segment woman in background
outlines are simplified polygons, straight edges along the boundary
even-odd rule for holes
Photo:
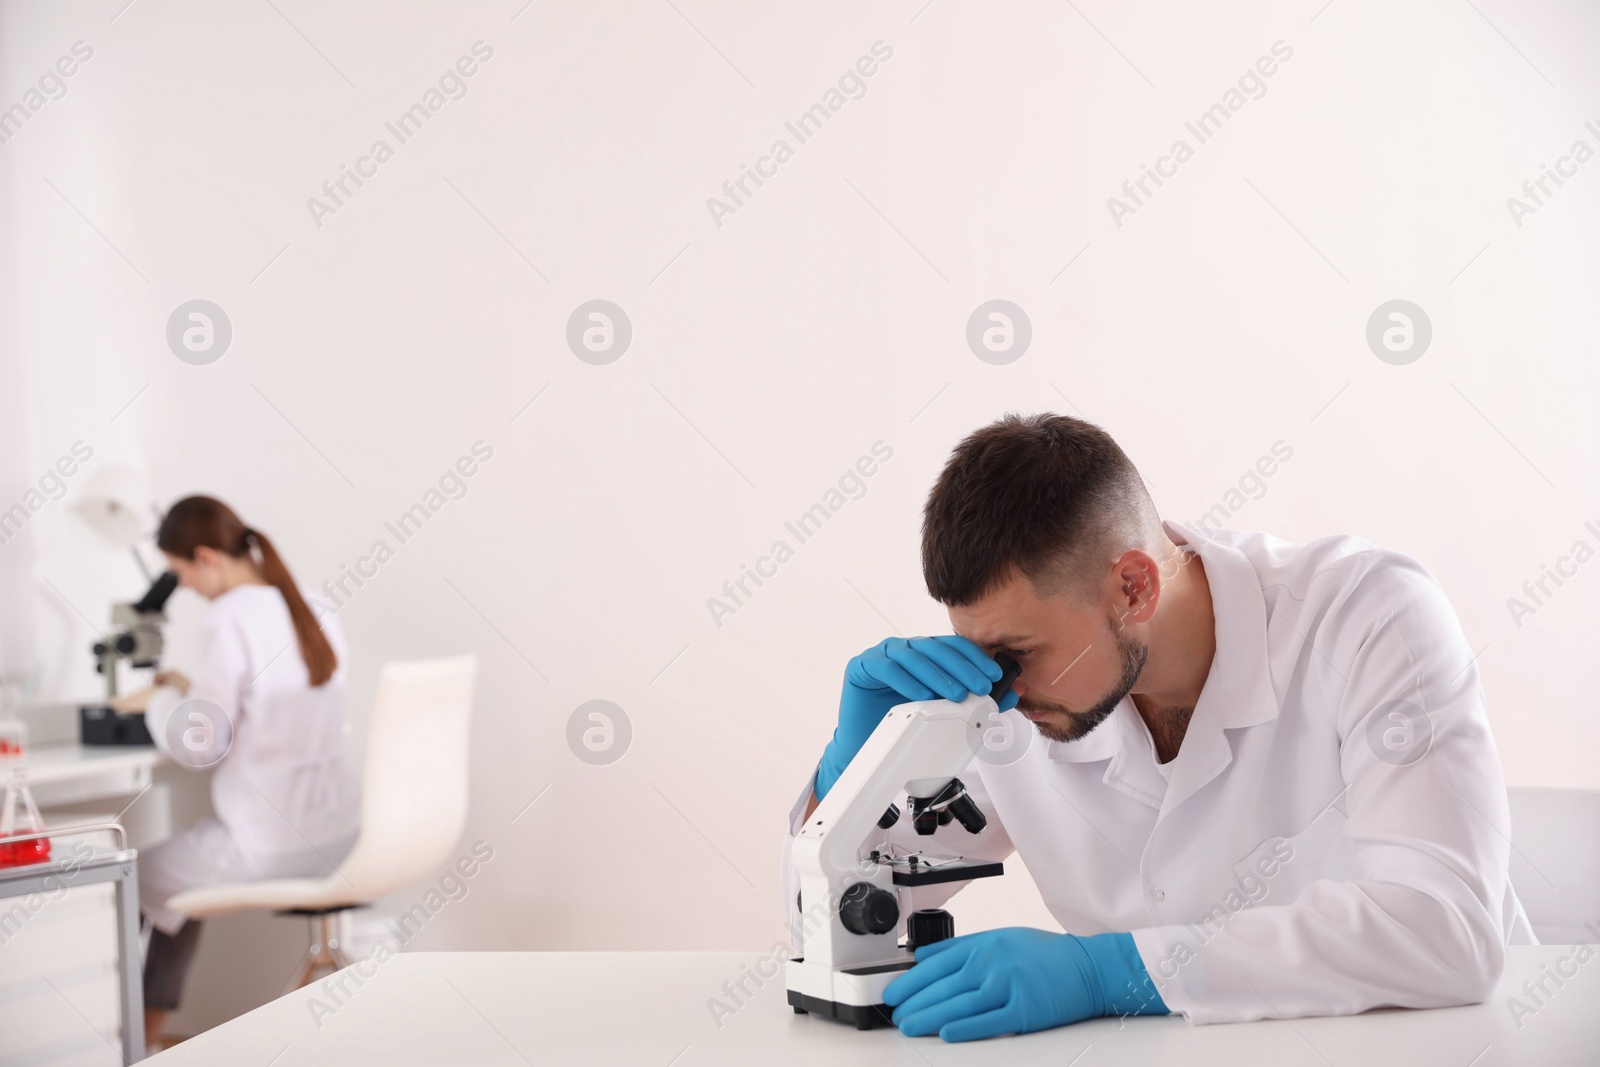
[[[215,814],[141,855],[139,865],[141,907],[152,927],[144,981],[147,1042],[156,1043],[167,1012],[177,1007],[201,924],[164,906],[179,891],[206,885],[331,874],[353,844],[359,822],[359,786],[342,761],[345,644],[337,620],[325,608],[320,621],[266,535],[246,526],[228,506],[210,497],[192,496],[175,503],[158,528],[157,544],[180,583],[210,601],[199,641],[199,662],[192,679],[172,669],[159,672],[145,707],[148,727],[157,745],[178,764],[196,769],[217,765],[210,787]]]

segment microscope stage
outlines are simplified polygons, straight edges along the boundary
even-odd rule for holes
[[[970,863],[958,861],[934,866],[919,866],[913,869],[897,868],[892,872],[892,881],[895,886],[913,887],[999,876],[1003,874],[1003,863],[998,861]]]

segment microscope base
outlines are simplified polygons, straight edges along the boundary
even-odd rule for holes
[[[811,997],[793,990],[788,990],[788,1001],[797,1014],[814,1014],[824,1018],[833,1019],[853,1026],[858,1030],[867,1030],[877,1027],[892,1027],[891,1009],[883,1003],[871,1006],[844,1004]]]
[[[154,743],[147,726],[144,713],[119,714],[108,706],[87,705],[79,707],[80,743],[89,746],[148,746]]]
[[[811,1014],[852,1025],[859,1030],[892,1026],[891,1009],[883,1003],[882,992],[888,984],[914,964],[914,959],[908,955],[895,961],[834,971],[823,967],[808,965],[803,958],[789,960],[786,966],[788,1002],[798,1014]]]

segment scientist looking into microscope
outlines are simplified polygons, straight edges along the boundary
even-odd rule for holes
[[[315,613],[270,540],[214,497],[192,496],[176,502],[162,520],[155,540],[182,587],[192,589],[210,602],[202,627],[193,679],[173,669],[157,672],[155,686],[117,702],[120,711],[143,709],[153,740],[174,762],[193,770],[215,766],[210,787],[216,818],[207,818],[139,856],[140,905],[152,928],[144,976],[146,1040],[157,1043],[166,1014],[177,1007],[198,940],[201,922],[164,907],[180,891],[208,885],[286,877],[326,877],[353,846],[359,823],[359,785],[342,761],[345,652],[342,630],[332,612]]]
[[[1424,1008],[1481,1002],[1495,989],[1509,944],[1536,940],[1509,880],[1509,806],[1472,651],[1440,586],[1415,559],[1345,535],[1292,544],[1262,533],[1211,530],[1161,520],[1135,466],[1104,430],[1070,416],[1008,416],[961,441],[932,489],[924,510],[922,564],[929,592],[946,606],[955,635],[888,639],[848,662],[835,734],[791,815],[783,883],[794,945],[803,940],[789,853],[793,837],[893,705],[987,692],[1003,673],[991,656],[1010,655],[1022,673],[999,704],[1023,751],[974,759],[964,781],[989,824],[975,837],[952,825],[920,839],[902,821],[886,837],[909,853],[942,838],[951,852],[981,860],[1020,856],[1064,934],[1016,927],[967,934],[917,948],[913,965],[882,994],[901,1032],[960,1041],[1046,1029],[1104,1015],[1181,1013],[1195,1023],[1354,1013],[1381,1006]],[[953,887],[917,888],[915,907],[938,908]]]

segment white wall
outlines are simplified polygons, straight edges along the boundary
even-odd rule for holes
[[[0,104],[9,105],[79,39],[94,55],[0,151],[4,201],[4,507],[75,439],[150,468],[160,499],[212,491],[276,538],[305,584],[333,579],[480,439],[494,457],[345,607],[358,721],[382,661],[472,649],[481,656],[470,836],[492,842],[496,859],[416,942],[426,948],[748,948],[779,934],[776,869],[782,815],[830,732],[844,660],[885,635],[947,628],[921,584],[917,542],[922,497],[955,439],[1009,409],[1079,413],[1110,429],[1145,472],[1165,515],[1185,521],[1218,502],[1277,440],[1294,454],[1231,522],[1298,540],[1345,530],[1417,555],[1446,586],[1480,659],[1494,726],[1511,783],[1596,786],[1600,725],[1587,664],[1600,634],[1600,563],[1590,563],[1519,627],[1506,603],[1581,538],[1600,548],[1595,338],[1600,162],[1590,162],[1519,228],[1505,201],[1600,123],[1599,14],[1582,3],[1238,4],[1220,12],[1107,5],[612,3],[273,5],[114,1],[0,7]],[[140,582],[52,503],[1,553],[6,671],[40,670],[46,696],[89,692],[88,623]],[[315,224],[305,202],[480,39],[494,57],[335,214]],[[743,608],[716,626],[705,604],[880,439],[894,456]],[[736,214],[715,225],[705,201],[738,174],[880,39],[894,55]],[[1106,200],[1156,158],[1280,39],[1294,55],[1137,213],[1114,224]],[[1393,297],[1420,303],[1433,322],[1432,348],[1406,367],[1379,362],[1363,339],[1368,314]],[[609,367],[581,363],[563,341],[572,309],[599,296],[627,309],[633,346]],[[196,296],[224,307],[236,334],[222,360],[191,367],[165,347],[167,316]],[[970,311],[1002,296],[1032,318],[1032,348],[1007,367],[980,362],[963,340]],[[590,767],[566,747],[568,715],[602,697],[627,710],[634,740],[619,763]],[[1045,921],[1019,877],[963,922]]]

